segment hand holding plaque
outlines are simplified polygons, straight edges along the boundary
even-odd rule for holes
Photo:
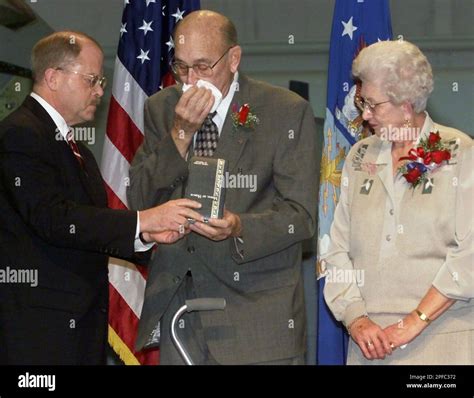
[[[206,220],[213,219],[223,219],[224,211],[225,193],[224,178],[227,171],[227,162],[223,159],[204,157],[194,157],[190,160],[189,167],[189,174],[186,188],[185,197],[195,201],[201,203],[202,207],[197,210]]]

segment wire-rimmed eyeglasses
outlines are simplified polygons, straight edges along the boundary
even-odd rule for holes
[[[100,76],[93,74],[87,74],[76,71],[71,70],[60,67],[57,67],[54,69],[59,70],[65,72],[83,76],[87,77],[90,84],[90,87],[93,88],[98,84],[104,90],[107,84],[107,80],[105,76],[100,77]]]
[[[181,61],[171,61],[171,67],[174,73],[180,76],[184,76],[188,74],[189,69],[192,68],[196,75],[203,77],[208,77],[212,76],[213,72],[213,68],[218,64],[229,51],[229,50],[235,46],[231,46],[223,53],[215,63],[211,65],[207,63],[203,62],[199,62],[192,65],[191,66]]]

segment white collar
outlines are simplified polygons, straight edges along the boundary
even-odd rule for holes
[[[66,136],[70,129],[65,120],[60,113],[45,100],[39,95],[37,93],[31,92],[30,95],[32,97],[42,106],[53,120],[57,127],[56,131],[60,132],[63,139],[66,139]]]
[[[235,93],[239,85],[238,80],[239,74],[237,71],[234,75],[233,81],[230,86],[229,91],[223,99],[219,105],[216,110],[216,114],[213,119],[217,122],[215,119],[217,117],[219,118],[220,126],[219,131],[221,131],[229,108]]]

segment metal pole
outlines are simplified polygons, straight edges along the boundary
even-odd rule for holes
[[[180,354],[187,365],[194,365],[194,364],[187,352],[185,351],[181,342],[177,335],[176,330],[176,325],[178,320],[181,316],[183,313],[187,311],[187,305],[184,305],[177,311],[173,317],[171,324],[171,335],[177,349]]]

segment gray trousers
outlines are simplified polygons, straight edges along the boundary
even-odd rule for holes
[[[173,316],[180,307],[185,304],[186,300],[196,298],[191,275],[187,274],[181,283],[167,310],[164,314],[161,321],[160,365],[186,365],[175,346],[171,338],[171,321]],[[199,312],[192,312],[188,313],[184,313],[178,322],[177,334],[189,355],[196,365],[220,365],[210,354],[205,338]],[[248,365],[305,365],[304,354],[296,357],[282,359],[271,361],[259,362]]]
[[[172,318],[178,309],[185,304],[186,300],[196,298],[191,275],[187,274],[183,279],[179,287],[168,308],[163,315],[161,323],[160,362],[161,365],[186,365],[175,346],[171,338],[171,322]],[[177,333],[186,350],[195,364],[204,365],[216,365],[218,364],[210,354],[205,340],[199,312],[191,312],[183,314],[178,323]]]

